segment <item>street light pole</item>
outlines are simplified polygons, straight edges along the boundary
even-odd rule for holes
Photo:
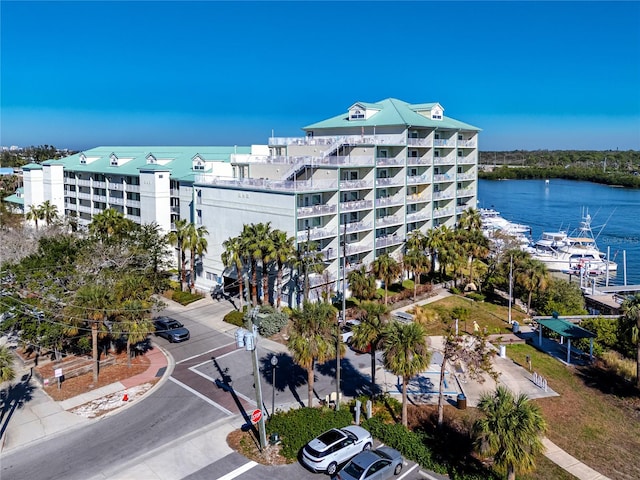
[[[512,295],[513,281],[513,257],[511,254],[510,258],[510,262],[509,283],[509,293],[508,316],[508,321],[511,326],[512,323],[512,301],[513,293]]]
[[[272,366],[272,410],[271,415],[273,415],[275,410],[275,391],[276,371],[276,367],[278,363],[278,357],[274,354],[271,358],[270,362]]]
[[[346,237],[347,230],[345,222],[343,236],[342,281],[342,321],[346,324]],[[340,330],[338,327],[337,338],[337,349],[336,378],[336,411],[339,411],[340,407],[341,368],[340,364],[341,358],[340,354],[341,342],[341,337]]]

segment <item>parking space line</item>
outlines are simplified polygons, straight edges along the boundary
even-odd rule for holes
[[[224,407],[213,401],[201,393],[185,384],[176,379],[172,377],[169,377],[169,381],[170,380],[179,386],[192,393],[206,402],[213,406],[217,408],[228,415],[234,415],[233,413]]]
[[[414,464],[414,466],[398,477],[397,476],[397,480],[401,480],[411,473],[412,472],[419,466],[418,464]],[[432,478],[434,480],[438,480],[431,477],[429,478]]]
[[[251,461],[247,463],[223,476],[218,478],[218,480],[231,480],[246,472],[251,469],[257,465],[257,462]]]

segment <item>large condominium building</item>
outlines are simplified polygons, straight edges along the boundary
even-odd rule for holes
[[[236,273],[227,271],[221,261],[222,241],[240,234],[244,224],[270,222],[273,229],[284,230],[301,245],[310,240],[321,251],[326,273],[310,279],[312,288],[328,283],[336,290],[342,277],[342,252],[346,251],[346,271],[369,264],[382,253],[401,256],[408,233],[417,228],[424,232],[440,225],[454,226],[460,213],[477,204],[478,128],[445,116],[443,107],[439,103],[410,104],[393,98],[374,103],[356,102],[345,113],[302,128],[306,135],[295,138],[269,138],[268,144],[248,147],[99,147],[62,159],[24,166],[24,210],[48,200],[81,225],[88,224],[93,215],[112,207],[137,223],[156,223],[165,231],[170,231],[179,217],[208,228],[208,253],[203,256],[196,284],[204,290]]]

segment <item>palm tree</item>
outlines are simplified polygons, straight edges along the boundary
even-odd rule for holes
[[[356,298],[363,300],[371,300],[376,298],[376,282],[374,277],[367,272],[365,267],[363,265],[360,269],[356,269],[349,272],[347,276],[348,282],[352,295]]]
[[[113,308],[114,302],[112,291],[105,286],[96,284],[85,284],[77,290],[72,304],[67,307],[66,312],[69,317],[70,326],[68,330],[70,334],[76,335],[82,324],[89,323],[91,331],[92,341],[93,375],[93,381],[95,384],[98,380],[99,369],[98,346],[98,339],[100,332],[105,333],[106,323],[108,319],[109,311]]]
[[[640,294],[637,294],[623,302],[622,308],[624,313],[619,323],[619,328],[620,332],[619,337],[623,340],[629,340],[635,345],[636,353],[636,386],[640,389]]]
[[[263,272],[263,277],[268,274],[266,265],[266,261],[272,253],[272,244],[268,240],[271,230],[271,222],[245,225],[241,234],[242,248],[246,253],[250,261],[252,300],[254,305],[258,305],[258,263],[262,264]],[[263,295],[268,301],[268,294],[263,291]],[[264,291],[264,277],[263,279],[263,289]]]
[[[224,241],[222,245],[225,250],[224,251],[221,258],[224,265],[227,268],[235,266],[237,274],[237,278],[241,307],[244,301],[243,289],[244,253],[242,249],[242,239],[239,237],[232,237]]]
[[[377,302],[365,301],[360,304],[362,314],[361,323],[354,327],[352,341],[353,345],[356,349],[363,350],[369,348],[369,352],[371,357],[371,395],[374,396],[376,391],[375,373],[376,367],[376,351],[381,345],[384,338],[385,330],[389,324],[388,307]]]
[[[112,208],[108,208],[94,216],[89,226],[89,232],[96,237],[103,243],[107,243],[111,241],[115,238],[120,238],[134,230],[134,223],[130,220],[125,218],[121,212]]]
[[[461,215],[458,224],[459,228],[471,231],[476,230],[481,230],[482,226],[482,222],[480,213],[477,209],[471,208],[467,208]]]
[[[407,424],[407,390],[410,379],[427,368],[430,362],[431,354],[427,346],[427,335],[423,326],[416,323],[401,323],[393,320],[386,330],[384,336],[384,366],[394,374],[402,377],[402,423],[406,428]]]
[[[377,279],[381,279],[384,283],[385,289],[385,305],[387,304],[388,298],[388,286],[397,278],[401,271],[401,267],[399,263],[388,254],[384,253],[374,260],[372,264],[372,271]]]
[[[549,283],[550,275],[545,264],[537,260],[531,259],[517,275],[516,279],[528,292],[527,312],[530,312],[532,296],[534,291],[538,292],[546,290]]]
[[[293,321],[290,331],[290,337],[287,344],[295,363],[307,370],[308,380],[308,407],[313,407],[313,391],[315,366],[316,362],[323,363],[336,357],[337,335],[339,334],[336,319],[336,310],[331,304],[322,302],[315,303],[305,302],[302,310],[294,310],[292,315]]]
[[[49,225],[58,218],[58,210],[57,206],[53,204],[47,199],[40,207],[40,212],[44,221]]]
[[[414,293],[413,297],[415,303],[416,300],[417,288],[420,282],[420,278],[422,274],[428,272],[430,263],[428,258],[424,251],[416,248],[412,248],[404,255],[403,260],[404,265],[412,272],[414,280]]]
[[[407,249],[412,250],[425,251],[426,247],[427,238],[423,232],[418,229],[415,229],[408,233],[407,244]]]
[[[26,219],[32,221],[34,221],[36,229],[37,231],[38,229],[38,221],[43,219],[42,213],[41,209],[37,206],[33,204],[29,206],[29,210],[26,215]]]
[[[435,272],[436,263],[436,259],[439,254],[440,250],[444,247],[446,240],[446,231],[443,225],[439,227],[428,231],[425,238],[425,247],[429,252],[431,260],[431,266],[430,271]]]
[[[196,256],[200,257],[207,252],[208,242],[206,237],[207,237],[209,233],[205,226],[196,227],[192,222],[187,228],[185,241],[187,247],[190,252],[190,284],[192,293],[195,293],[196,267]]]
[[[120,311],[116,317],[117,322],[114,324],[113,333],[126,337],[127,364],[130,369],[131,365],[131,359],[132,357],[131,346],[145,339],[153,330],[153,323],[148,317],[149,310],[146,306],[144,302],[134,299],[123,301]]]
[[[473,283],[473,267],[475,259],[486,259],[490,252],[488,240],[482,233],[480,230],[470,230],[466,236],[465,249],[469,259],[469,283]]]
[[[295,247],[295,239],[292,237],[288,237],[286,232],[279,230],[274,230],[271,235],[271,241],[273,246],[275,259],[277,267],[276,296],[276,307],[280,309],[282,294],[282,287],[283,269],[286,264],[292,264],[295,260],[295,256],[296,252]]]
[[[505,386],[498,386],[495,392],[489,392],[482,395],[477,409],[486,416],[474,423],[475,445],[481,454],[493,457],[495,466],[506,472],[507,480],[515,480],[517,473],[527,473],[535,470],[535,457],[545,451],[540,437],[546,432],[546,423],[537,405],[531,403],[525,394],[521,394],[516,397]]]
[[[189,224],[186,219],[179,219],[175,221],[175,230],[169,233],[168,239],[171,245],[177,247],[178,263],[179,276],[181,284],[181,290],[185,290],[186,278],[186,255],[185,251],[187,231]]]
[[[13,380],[15,377],[15,370],[13,364],[14,359],[12,354],[10,350],[5,346],[0,346],[0,383]]]

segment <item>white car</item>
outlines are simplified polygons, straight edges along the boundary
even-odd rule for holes
[[[353,336],[353,327],[361,323],[357,320],[350,320],[340,326],[341,335],[343,343],[349,345]]]
[[[334,475],[338,469],[338,466],[346,462],[359,453],[363,451],[371,449],[373,442],[371,434],[363,428],[358,426],[349,426],[339,429],[331,429],[307,443],[303,448],[301,458],[302,463],[311,470],[315,472],[325,472],[329,475]]]

